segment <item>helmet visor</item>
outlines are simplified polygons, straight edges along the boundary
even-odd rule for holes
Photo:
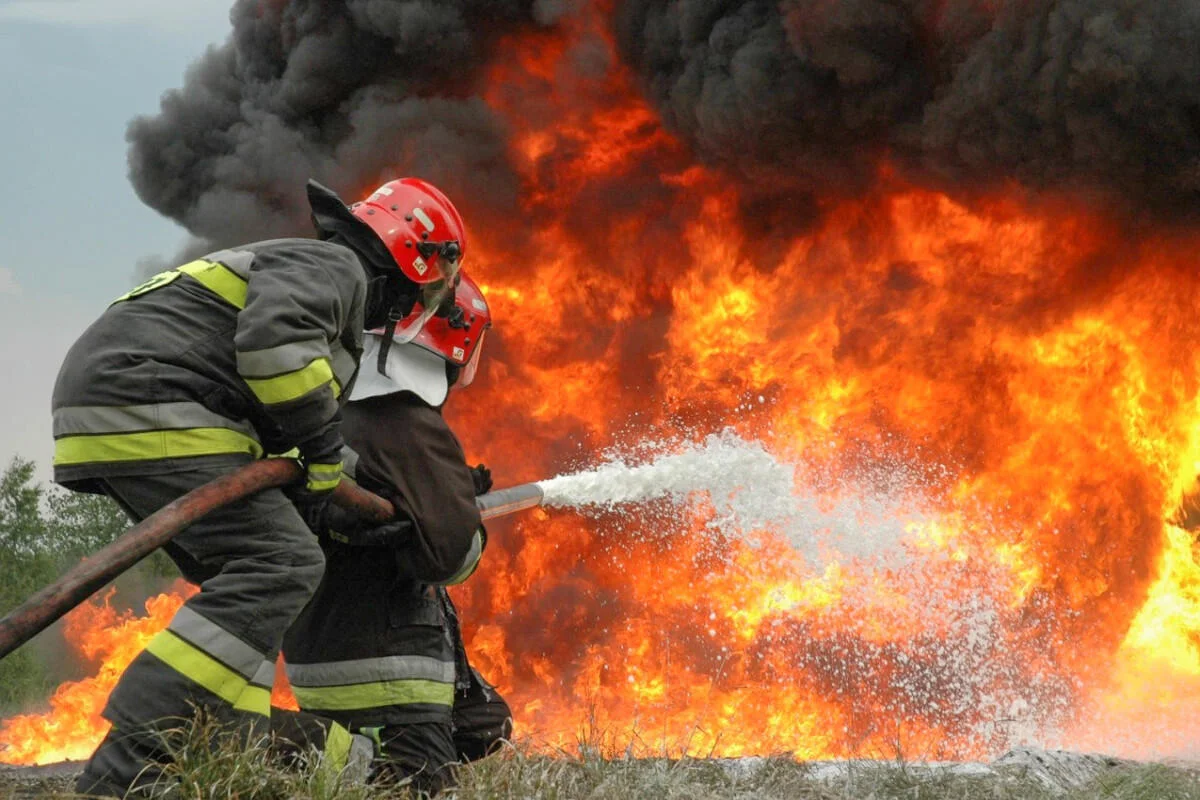
[[[412,342],[423,329],[430,319],[440,314],[444,315],[446,308],[453,308],[454,291],[453,280],[440,279],[431,283],[423,284],[419,287],[420,295],[412,312],[402,319],[397,321],[393,338],[396,343],[405,344]]]
[[[470,385],[474,380],[476,376],[487,332],[485,329],[480,335],[479,340],[469,361],[463,368],[455,386],[459,388],[464,388]]]

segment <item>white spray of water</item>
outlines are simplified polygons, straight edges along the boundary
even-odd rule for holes
[[[685,445],[676,452],[661,456],[648,464],[632,465],[617,457],[593,470],[558,477],[539,484],[545,494],[544,505],[558,507],[591,507],[609,511],[619,505],[663,498],[684,502],[697,492],[703,492],[710,498],[722,519],[744,529],[776,525],[788,521],[795,509],[792,501],[793,467],[778,461],[757,442],[747,441],[727,432],[709,436],[700,443]]]
[[[545,506],[609,512],[625,505],[667,498],[680,506],[707,500],[715,511],[707,528],[732,537],[763,530],[786,537],[799,552],[813,558],[819,548],[848,556],[876,555],[892,550],[906,535],[905,526],[913,520],[913,508],[900,509],[911,498],[901,497],[912,488],[906,479],[893,480],[894,491],[868,490],[844,480],[837,493],[820,496],[807,487],[800,468],[769,453],[760,442],[747,440],[728,430],[688,443],[654,443],[641,449],[664,453],[645,463],[634,463],[632,458],[618,454],[595,469],[561,476],[541,482]]]
[[[913,535],[910,528],[939,520],[930,500],[928,471],[918,472],[901,463],[873,463],[853,475],[812,475],[806,467],[777,458],[762,445],[726,430],[695,442],[645,443],[638,450],[642,458],[619,452],[595,469],[557,477],[540,483],[546,506],[610,513],[647,501],[669,500],[672,507],[654,520],[653,536],[692,532],[690,509],[707,502],[708,529],[724,536],[738,537],[754,547],[760,534],[785,537],[808,566],[797,565],[797,582],[818,578],[830,561],[853,561],[861,582],[841,589],[840,605],[864,609],[858,620],[879,622],[886,609],[872,601],[878,584],[906,597],[900,611],[924,609],[927,617],[953,632],[914,638],[900,653],[894,675],[896,692],[956,717],[971,709],[987,709],[980,733],[1004,738],[1012,744],[1025,743],[1046,732],[1045,721],[1026,724],[1051,712],[1023,672],[999,654],[1005,634],[996,601],[982,585],[979,592],[963,596],[952,576],[963,566],[908,547]],[[934,681],[908,665],[910,657],[913,664],[926,664],[944,677]],[[871,665],[846,663],[848,684]],[[902,580],[907,572],[924,577],[920,580]]]

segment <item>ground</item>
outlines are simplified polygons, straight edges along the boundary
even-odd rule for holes
[[[445,796],[462,800],[547,799],[632,800],[647,798],[674,800],[1070,800],[1200,800],[1200,765],[1143,764],[1053,751],[1016,750],[991,763],[927,765],[868,761],[801,763],[786,759],[620,759],[549,757],[512,749],[461,770],[459,787]],[[382,788],[340,784],[321,777],[317,772],[285,775],[264,767],[254,756],[235,757],[232,770],[229,761],[194,760],[181,778],[187,785],[184,797],[301,798],[360,800],[377,797],[397,800],[409,796],[403,787]],[[66,798],[78,764],[64,764],[38,768],[0,769],[0,798]]]

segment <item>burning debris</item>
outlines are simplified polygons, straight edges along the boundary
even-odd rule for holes
[[[1200,148],[1194,61],[1200,18],[1186,3],[700,2],[454,3],[239,0],[229,41],[209,51],[157,115],[130,126],[132,180],[145,201],[212,243],[303,230],[302,181],[311,176],[348,191],[409,171],[430,177],[464,200],[472,225],[472,263],[500,323],[479,395],[453,408],[454,425],[504,484],[541,479],[631,440],[694,440],[727,427],[795,471],[792,491],[829,510],[866,497],[892,533],[893,560],[821,542],[823,530],[853,536],[845,521],[813,527],[807,556],[776,530],[724,537],[707,535],[719,505],[655,503],[586,516],[558,509],[495,528],[480,572],[457,593],[471,654],[511,701],[519,731],[548,746],[571,745],[589,707],[598,727],[661,751],[737,755],[983,757],[1027,740],[1141,756],[1194,754],[1200,692],[1200,560],[1194,535],[1170,523],[1200,465],[1200,370],[1188,344],[1200,335],[1194,304],[1200,234],[1190,222]]]

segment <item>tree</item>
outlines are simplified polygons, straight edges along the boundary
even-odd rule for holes
[[[7,612],[50,583],[85,556],[93,553],[112,541],[130,526],[129,520],[116,504],[104,496],[70,492],[58,487],[45,489],[34,480],[35,464],[15,456],[0,478],[0,614]],[[52,687],[67,677],[64,671],[70,666],[59,663],[42,663],[36,647],[24,646],[0,661],[0,714],[16,710],[31,701],[44,698]],[[161,583],[161,576],[174,573],[170,560],[160,553],[142,562],[119,585],[145,585]]]
[[[54,561],[45,548],[46,526],[41,514],[42,489],[33,483],[34,463],[15,457],[0,479],[0,612],[6,612],[20,603],[27,596],[54,577]],[[42,694],[49,688],[44,670],[39,670],[34,653],[26,646],[0,661],[0,708],[11,708],[29,698]]]

